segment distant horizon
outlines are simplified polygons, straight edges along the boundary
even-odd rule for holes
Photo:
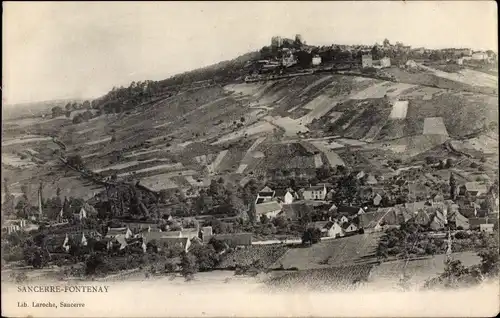
[[[496,7],[493,1],[389,2],[261,2],[257,3],[231,2],[185,2],[75,3],[29,2],[21,3],[5,2],[4,7],[4,94],[3,105],[15,105],[47,102],[64,99],[94,99],[104,95],[114,86],[128,86],[132,81],[163,80],[178,74],[213,65],[259,49],[269,44],[273,35],[293,38],[299,32],[307,44],[316,46],[341,45],[373,45],[387,38],[392,43],[401,42],[414,48],[425,47],[429,49],[460,48],[497,51]],[[437,21],[430,25],[424,21]]]

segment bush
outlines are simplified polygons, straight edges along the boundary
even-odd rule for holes
[[[455,234],[455,238],[458,239],[467,239],[471,236],[466,232],[464,231],[460,231],[456,233]]]

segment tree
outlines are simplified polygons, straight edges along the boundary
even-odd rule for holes
[[[82,114],[77,114],[77,115],[73,117],[72,122],[74,124],[79,124],[83,122],[84,120]]]
[[[66,111],[65,113],[65,117],[68,118],[72,117],[71,116],[71,111]]]
[[[315,228],[309,228],[305,231],[303,232],[302,239],[302,244],[314,244],[318,243],[321,239],[321,232],[319,229]]]
[[[55,118],[59,116],[64,115],[63,109],[61,107],[57,106],[51,109],[52,113],[52,118]]]
[[[450,173],[449,183],[450,187],[450,196],[454,201],[456,198],[456,188],[457,186],[455,178],[453,173]]]
[[[184,252],[181,257],[181,273],[186,280],[192,280],[194,275],[198,270],[197,264],[196,261],[196,257],[190,253],[188,253]]]
[[[196,257],[196,261],[199,271],[208,271],[214,269],[217,265],[219,261],[218,255],[215,249],[211,244],[207,245],[197,244],[191,248],[190,252]]]
[[[82,168],[84,167],[84,163],[82,158],[81,156],[77,154],[78,155],[72,155],[67,158],[67,162],[69,165],[78,169],[78,168]]]

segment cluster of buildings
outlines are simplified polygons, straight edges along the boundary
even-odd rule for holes
[[[267,186],[258,193],[255,203],[256,216],[259,220],[264,214],[269,220],[280,216],[290,221],[299,221],[308,215],[318,219],[308,226],[320,229],[324,236],[331,237],[340,237],[365,232],[382,231],[392,227],[397,227],[410,220],[433,231],[440,231],[449,226],[456,229],[485,231],[492,232],[494,228],[498,228],[498,197],[496,197],[496,210],[491,211],[481,208],[481,203],[485,200],[488,193],[487,185],[476,182],[468,182],[458,188],[458,195],[455,201],[445,200],[441,194],[421,201],[396,205],[391,207],[379,207],[382,199],[380,194],[374,193],[371,206],[337,206],[330,201],[334,194],[328,188],[328,184],[322,184],[311,186],[296,192],[291,189],[281,190],[274,190]]]

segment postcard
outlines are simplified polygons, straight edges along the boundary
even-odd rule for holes
[[[498,44],[496,3],[492,1],[413,1],[83,2],[7,2],[3,4],[2,165],[2,290],[2,317],[495,317],[500,308],[499,259]]]

